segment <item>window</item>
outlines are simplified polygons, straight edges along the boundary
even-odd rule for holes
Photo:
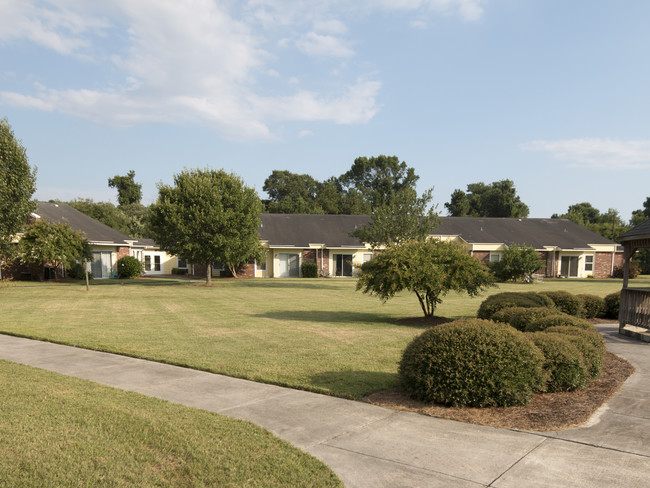
[[[593,271],[594,263],[594,256],[592,255],[586,255],[585,257],[585,261],[584,270],[587,271]]]
[[[335,276],[340,277],[352,277],[353,272],[352,255],[350,254],[334,254],[333,259],[335,267]]]
[[[186,260],[182,258],[178,258],[177,261],[177,267],[186,269],[188,267],[187,264],[187,260]]]
[[[501,253],[495,253],[491,252],[489,256],[489,262],[499,262],[501,257]]]
[[[373,253],[363,253],[362,258],[362,263],[365,263],[371,260],[373,256]]]
[[[262,262],[260,262],[256,260],[256,269],[260,271],[266,271],[266,260],[265,260]]]

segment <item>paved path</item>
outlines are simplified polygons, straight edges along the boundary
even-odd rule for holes
[[[254,422],[317,457],[330,466],[348,487],[527,487],[650,487],[650,344],[618,335],[616,326],[599,326],[611,351],[628,359],[638,369],[618,394],[584,427],[544,434],[490,428],[395,411],[363,403],[221,376],[163,364],[54,344],[0,335],[0,358],[65,374]]]

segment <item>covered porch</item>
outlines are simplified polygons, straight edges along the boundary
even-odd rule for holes
[[[630,262],[637,249],[650,248],[650,218],[619,237],[624,249],[624,274],[623,287],[621,291],[619,314],[619,334],[635,337],[650,343],[650,288],[629,287],[629,274]]]

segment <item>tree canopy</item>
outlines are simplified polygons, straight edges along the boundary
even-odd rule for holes
[[[108,186],[112,188],[116,188],[118,192],[118,205],[123,206],[133,204],[139,204],[142,197],[142,190],[141,192],[142,185],[135,182],[135,171],[131,170],[125,176],[116,175],[108,180]]]
[[[245,186],[241,178],[221,170],[197,169],[184,171],[174,176],[174,186],[160,184],[158,200],[151,206],[150,223],[152,232],[156,241],[162,249],[173,255],[183,257],[191,262],[205,264],[208,269],[206,281],[211,282],[210,264],[219,262],[228,267],[235,277],[238,267],[262,256],[262,249],[257,232],[261,222],[261,203],[255,191]]]
[[[512,244],[502,253],[499,261],[490,263],[490,267],[499,281],[526,281],[532,275],[537,272],[544,266],[539,254],[534,247],[530,246],[516,244]]]
[[[58,268],[62,266],[70,267],[77,261],[87,261],[92,257],[90,245],[82,232],[74,230],[67,224],[57,222],[51,223],[43,219],[39,219],[29,225],[20,240],[19,245],[22,261],[42,265],[47,262],[54,267],[56,279],[58,272]]]
[[[442,302],[442,298],[450,291],[465,292],[472,296],[476,296],[484,289],[493,284],[493,277],[486,266],[468,254],[466,250],[454,243],[434,240],[410,241],[398,246],[389,247],[362,265],[357,290],[377,296],[384,302],[405,289],[416,295],[425,317],[432,317],[438,304]]]
[[[553,214],[551,218],[564,218],[584,227],[605,237],[612,240],[616,240],[621,233],[625,232],[628,228],[621,218],[619,213],[616,209],[610,208],[607,212],[602,213],[587,202],[583,202],[568,206],[568,212],[561,215]]]
[[[11,127],[6,119],[0,119],[0,252],[0,256],[6,256],[12,251],[12,237],[24,227],[31,212],[36,210],[36,202],[30,199],[35,191],[36,169],[31,170],[25,148],[15,137]]]
[[[467,184],[467,192],[457,189],[452,193],[450,202],[444,204],[451,216],[458,217],[468,216],[473,217],[491,217],[514,218],[528,217],[529,208],[517,195],[513,180],[505,179],[487,185],[483,182]]]

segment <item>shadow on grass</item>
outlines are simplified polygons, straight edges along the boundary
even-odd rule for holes
[[[395,319],[384,314],[343,311],[304,311],[289,310],[285,311],[273,311],[251,315],[254,317],[307,322],[344,323],[358,322],[365,323],[382,323],[395,324]]]
[[[366,371],[327,371],[310,376],[310,381],[314,386],[331,391],[335,391],[337,396],[344,396],[349,398],[358,399],[366,396],[371,393],[381,391],[395,387],[398,383],[398,377],[397,373],[393,373]]]
[[[264,278],[260,279],[241,280],[240,283],[256,287],[279,289],[288,288],[297,289],[301,288],[306,289],[331,289],[339,287],[347,290],[350,283],[356,283],[356,280],[340,279],[318,279],[296,278]]]
[[[191,282],[187,280],[159,279],[153,279],[146,278],[142,279],[112,279],[92,280],[89,287],[102,286],[175,286],[194,285],[198,283],[205,283],[203,282]],[[85,281],[78,281],[77,284],[85,287]]]

